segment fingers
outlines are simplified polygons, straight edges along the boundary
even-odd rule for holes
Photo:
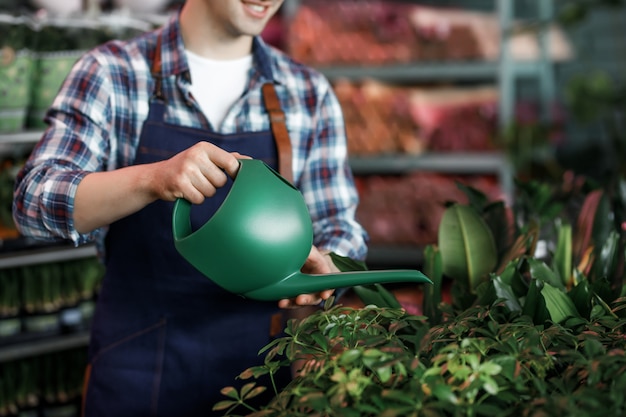
[[[283,299],[278,302],[279,308],[286,309],[290,309],[297,308],[305,306],[312,306],[320,304],[323,301],[331,297],[334,293],[334,289],[330,289],[314,294],[301,294],[294,298],[290,299]]]
[[[239,158],[248,158],[236,153],[230,153],[208,142],[200,142],[169,159],[158,164],[155,168],[152,177],[153,185],[152,187],[158,198],[170,201],[176,198],[183,198],[195,204],[201,204],[205,198],[213,196],[217,189],[225,185],[229,176],[234,178],[240,166]]]
[[[330,265],[325,256],[313,245],[309,254],[301,270],[303,273],[314,274],[324,274],[332,272]]]
[[[312,246],[309,254],[301,270],[303,273],[312,274],[326,274],[339,271],[334,265],[328,253],[322,253],[314,246]],[[280,300],[278,304],[280,308],[290,309],[308,305],[317,305],[332,296],[334,292],[334,289],[328,289],[315,294],[301,294],[294,298]],[[311,277],[311,279],[315,279],[315,277]]]

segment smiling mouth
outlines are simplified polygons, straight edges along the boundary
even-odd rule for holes
[[[256,12],[260,13],[264,12],[267,8],[266,6],[263,6],[255,4],[248,4],[247,6],[252,10]]]
[[[265,2],[256,2],[244,1],[242,2],[250,14],[258,18],[264,18],[267,13],[269,9],[269,5],[265,4]]]

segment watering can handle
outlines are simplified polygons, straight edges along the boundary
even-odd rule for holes
[[[174,202],[172,227],[174,240],[177,241],[183,239],[192,233],[192,229],[190,216],[191,212],[191,204],[187,199],[179,198]]]

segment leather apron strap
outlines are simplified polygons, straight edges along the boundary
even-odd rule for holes
[[[269,112],[271,129],[276,143],[278,154],[278,165],[280,174],[291,183],[293,183],[292,158],[292,154],[291,143],[285,122],[286,118],[281,106],[273,84],[267,83],[262,86],[264,102],[266,109]]]
[[[157,43],[154,56],[151,67],[151,74],[155,80],[155,86],[153,90],[153,98],[158,99],[165,103],[166,99],[162,90],[162,60],[161,53],[162,45],[161,36],[157,36]]]
[[[292,155],[291,141],[285,124],[286,118],[277,95],[273,84],[271,82],[263,84],[262,89],[263,98],[266,111],[269,113],[271,130],[276,144],[278,155],[278,172],[287,180],[293,184]],[[154,97],[165,102],[166,100],[162,92],[162,76],[161,69],[162,65],[161,54],[161,36],[158,36],[157,42],[154,59],[153,58],[151,71],[156,83],[154,91]]]

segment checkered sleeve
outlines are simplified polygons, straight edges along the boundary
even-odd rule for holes
[[[99,232],[98,230],[88,234],[81,234],[76,231],[73,220],[74,197],[79,183],[88,173],[101,169],[105,162],[108,148],[106,137],[109,95],[112,87],[103,74],[102,68],[92,56],[87,55],[77,62],[65,81],[46,116],[48,127],[18,175],[15,184],[13,206],[13,216],[18,229],[22,235],[45,240],[65,239],[73,241],[76,245],[92,241]]]
[[[315,245],[320,248],[330,250],[353,259],[364,260],[367,252],[367,233],[355,219],[355,214],[358,203],[358,196],[351,171],[347,159],[347,148],[345,128],[341,106],[328,83],[324,81],[316,83],[320,99],[316,108],[313,135],[301,180],[298,182],[304,186],[301,190],[308,204],[314,227]]]

